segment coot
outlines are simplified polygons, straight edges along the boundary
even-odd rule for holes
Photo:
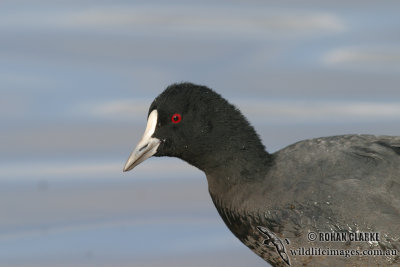
[[[126,163],[123,171],[128,171],[151,156],[166,156],[177,157],[200,169],[206,174],[210,195],[219,213],[227,226],[237,238],[258,255],[274,266],[400,266],[400,137],[364,135],[347,135],[319,138],[298,142],[272,154],[266,151],[258,135],[240,111],[214,91],[206,87],[189,83],[181,83],[169,86],[154,100],[149,109],[147,127],[143,136]]]

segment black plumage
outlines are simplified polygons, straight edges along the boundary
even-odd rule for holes
[[[152,102],[149,111],[149,121],[156,122],[146,133],[126,164],[124,171],[129,170],[150,156],[167,156],[178,157],[205,172],[211,197],[220,215],[233,234],[258,255],[274,266],[331,266],[400,265],[400,137],[363,135],[346,135],[312,139],[298,142],[272,154],[267,152],[256,132],[239,110],[209,88],[189,83],[172,84]],[[321,233],[340,233],[347,237],[362,233],[378,233],[379,240],[365,241],[344,240],[327,242],[320,240]],[[324,255],[297,255],[312,248],[327,251]],[[352,251],[359,253],[377,250],[388,255],[346,255]],[[170,119],[177,113],[182,119],[177,123]],[[325,255],[336,250],[340,253],[335,256]],[[317,239],[310,241],[310,234],[317,234]]]

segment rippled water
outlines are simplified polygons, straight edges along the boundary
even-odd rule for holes
[[[385,5],[371,1],[351,1],[286,3],[251,1],[201,1],[153,1],[144,3],[137,1],[5,1],[0,5],[0,266],[265,266],[264,262],[236,240],[219,217],[208,194],[206,180],[202,173],[177,159],[151,159],[130,173],[122,174],[122,166],[143,132],[148,105],[169,83],[189,81],[208,85],[237,105],[254,125],[270,152],[302,139],[335,134],[360,133],[399,135],[400,99],[400,40],[399,1],[386,1]]]

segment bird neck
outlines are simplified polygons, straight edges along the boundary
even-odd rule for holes
[[[272,156],[266,150],[255,130],[245,117],[233,106],[221,98],[220,109],[211,109],[208,113],[213,114],[213,119],[207,122],[203,122],[203,126],[195,133],[193,133],[195,142],[189,142],[186,149],[177,156],[205,172],[208,177],[216,177],[217,181],[209,181],[209,184],[220,183],[222,187],[237,184],[248,183],[262,178],[272,160]]]
[[[233,135],[227,136],[219,142],[213,142],[213,146],[204,145],[200,153],[192,154],[187,156],[183,154],[181,158],[203,171],[207,177],[210,190],[214,188],[228,189],[233,186],[256,182],[264,178],[269,166],[272,161],[272,155],[267,152],[256,134],[248,135]]]
[[[246,150],[233,151],[231,150],[228,157],[224,159],[220,159],[219,164],[211,168],[204,170],[206,174],[208,182],[210,193],[213,191],[218,192],[223,192],[230,191],[233,187],[239,188],[245,185],[251,185],[264,180],[272,161],[272,156],[265,151],[266,150],[258,151],[251,149],[244,149]]]

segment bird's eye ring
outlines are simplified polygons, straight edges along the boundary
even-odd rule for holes
[[[172,115],[171,119],[172,123],[176,123],[175,124],[180,122],[182,120],[182,116],[178,113],[176,113]]]

